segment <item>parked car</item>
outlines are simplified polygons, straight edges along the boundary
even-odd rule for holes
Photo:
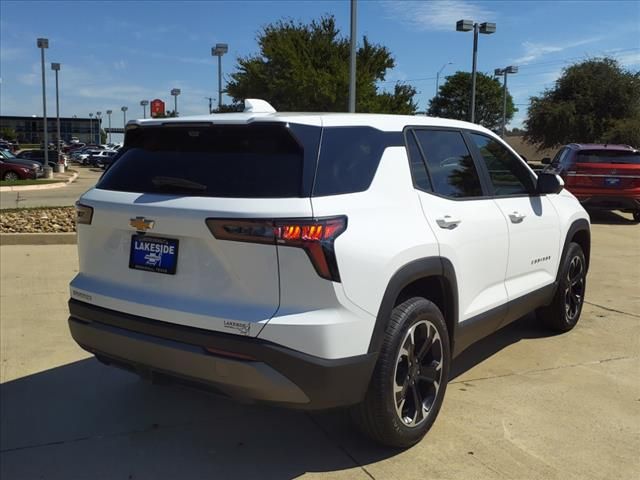
[[[87,160],[89,164],[97,167],[104,168],[104,164],[110,163],[110,158],[114,156],[117,152],[113,150],[102,150],[90,155]]]
[[[83,152],[79,153],[76,157],[76,161],[83,165],[91,165],[91,163],[90,159],[93,155],[97,155],[103,150],[92,149],[88,148],[83,150]]]
[[[562,148],[556,155],[553,160],[547,159],[543,160],[549,171],[557,172],[564,180],[567,189],[572,192],[585,207],[612,210],[619,210],[633,214],[635,221],[640,222],[640,151],[627,145],[587,144],[569,144]]]
[[[476,341],[533,310],[547,327],[565,333],[577,324],[583,304],[590,250],[589,216],[555,173],[535,174],[503,140],[478,124],[423,116],[277,113],[263,100],[245,100],[246,112],[162,120],[134,120],[138,128],[128,129],[121,157],[77,203],[79,272],[70,285],[70,332],[77,343],[106,364],[123,367],[149,378],[177,379],[211,387],[232,397],[308,410],[350,406],[354,421],[375,440],[398,448],[417,443],[433,425],[443,401],[454,357]]]
[[[0,149],[0,159],[12,164],[21,165],[25,166],[36,171],[36,177],[40,177],[43,175],[43,171],[42,164],[39,162],[30,160],[20,159],[11,152],[7,150]]]
[[[32,179],[36,179],[38,176],[38,169],[42,167],[35,167],[31,164],[13,160],[8,160],[3,155],[0,159],[0,179],[7,181],[14,181]]]
[[[44,150],[39,149],[37,150],[23,150],[17,154],[17,157],[21,159],[30,160],[36,161],[44,165]],[[55,168],[55,165],[58,164],[58,155],[56,151],[48,151],[49,165],[51,168]],[[63,159],[64,162],[64,156]]]

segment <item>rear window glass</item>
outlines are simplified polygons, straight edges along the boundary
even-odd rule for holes
[[[635,164],[640,164],[640,152],[636,151],[625,151],[603,150],[584,150],[577,153],[577,163],[612,163]]]
[[[327,127],[323,129],[322,140],[313,194],[315,196],[322,196],[361,192],[368,189],[374,177],[384,150],[390,146],[404,146],[402,132],[384,132],[371,127],[357,127]]]
[[[294,137],[286,124],[269,124],[235,125],[183,124],[179,125],[143,127],[127,131],[123,152],[97,185],[101,189],[143,193],[163,193],[199,196],[253,198],[294,197],[304,196],[303,174],[304,166],[304,148]]]

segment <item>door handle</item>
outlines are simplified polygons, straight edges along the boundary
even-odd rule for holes
[[[516,211],[514,211],[514,212],[508,215],[512,223],[517,224],[522,222],[526,216],[526,215],[520,213]]]
[[[451,230],[456,228],[461,222],[461,220],[453,218],[453,217],[449,215],[445,215],[441,218],[436,219],[436,222],[440,228],[447,229]]]

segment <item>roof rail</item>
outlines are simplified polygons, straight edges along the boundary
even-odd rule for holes
[[[244,108],[244,112],[257,113],[274,113],[277,111],[267,101],[260,99],[245,99],[244,102],[245,107]]]

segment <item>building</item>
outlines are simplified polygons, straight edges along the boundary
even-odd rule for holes
[[[40,144],[43,140],[43,118],[34,116],[0,116],[0,131],[7,129],[15,131],[19,143],[34,144]],[[60,134],[62,139],[69,142],[73,136],[77,138],[84,143],[101,143],[99,134],[101,127],[101,119],[93,118],[60,117]],[[57,129],[55,117],[47,117],[48,140],[55,143]]]

